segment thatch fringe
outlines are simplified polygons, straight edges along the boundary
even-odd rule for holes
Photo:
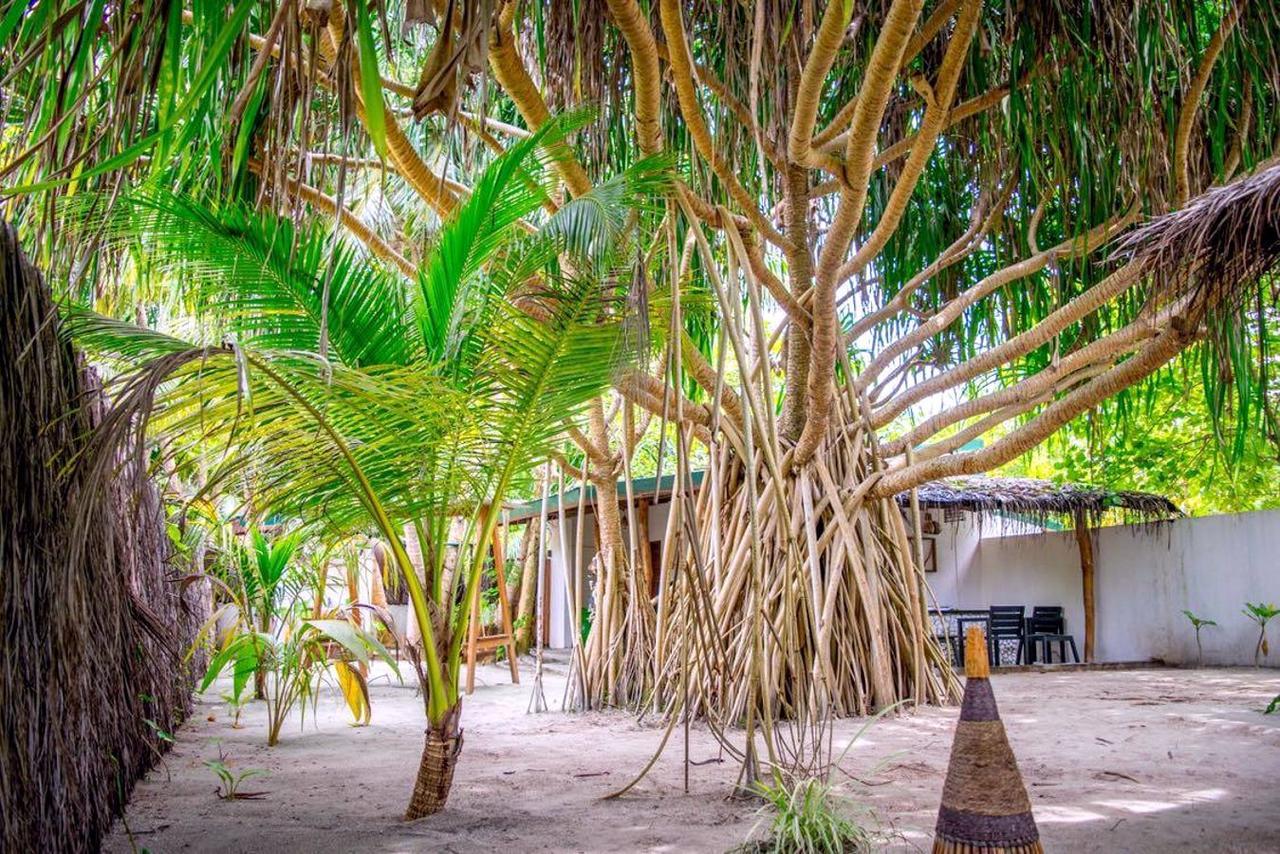
[[[107,489],[89,490],[74,464],[94,423],[94,407],[83,404],[101,396],[68,345],[59,338],[56,314],[42,278],[20,253],[15,233],[6,225],[0,228],[0,625],[4,626],[0,666],[0,851],[93,851],[122,808],[132,786],[156,761],[167,744],[158,731],[171,732],[191,710],[192,667],[181,659],[203,615],[194,589],[182,595],[171,579],[176,573],[158,495],[138,459],[125,464]],[[75,526],[86,521],[84,549],[70,549]]]
[[[1126,521],[1153,522],[1169,520],[1184,514],[1170,499],[1160,495],[1134,491],[1120,491],[1079,484],[1058,485],[1039,479],[1012,477],[975,476],[944,479],[927,483],[917,489],[921,508],[958,509],[976,513],[997,514],[1015,514],[1035,520],[1058,518],[1072,519],[1082,514],[1092,523],[1100,522],[1108,511],[1119,511]],[[909,501],[909,493],[898,495],[898,503],[905,507]]]

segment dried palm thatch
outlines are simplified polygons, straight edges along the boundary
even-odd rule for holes
[[[1211,189],[1181,209],[1155,219],[1130,234],[1121,246],[1150,272],[1157,286],[1176,293],[1193,292],[1219,312],[1239,308],[1243,300],[1255,292],[1254,285],[1280,267],[1280,161],[1224,186]]]
[[[171,732],[190,711],[192,675],[182,656],[202,618],[194,589],[183,595],[169,579],[171,549],[157,495],[138,459],[127,462],[105,490],[88,490],[74,463],[94,420],[94,408],[84,402],[101,400],[69,345],[60,339],[56,315],[43,279],[20,253],[14,232],[6,225],[0,232],[0,625],[4,626],[0,684],[0,850],[95,851],[136,780],[151,767],[167,744],[160,732]],[[87,521],[86,548],[70,549],[74,525]]]
[[[918,487],[918,500],[922,508],[958,509],[976,513],[1009,513],[1040,520],[1056,517],[1078,518],[1082,513],[1096,523],[1109,511],[1119,511],[1127,521],[1153,522],[1167,520],[1184,514],[1169,498],[1155,494],[1133,491],[1119,491],[1081,484],[1057,485],[1045,480],[1013,477],[973,476],[938,480]],[[898,503],[904,507],[909,506],[909,492],[898,495]]]

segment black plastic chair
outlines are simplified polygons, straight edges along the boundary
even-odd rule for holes
[[[1065,630],[1065,621],[1064,608],[1060,606],[1035,606],[1029,619],[1029,627],[1030,633],[1039,633],[1062,634]]]
[[[1066,634],[1064,610],[1061,606],[1036,606],[1028,623],[1028,629],[1026,640],[1028,655],[1028,663],[1034,663],[1036,656],[1036,645],[1040,646],[1044,663],[1052,663],[1052,644],[1058,643],[1059,662],[1065,663],[1068,644],[1075,663],[1079,663],[1080,659],[1073,635]]]
[[[1002,663],[1001,642],[1005,640],[1017,640],[1018,644],[1015,654],[1015,665],[1023,660],[1027,639],[1025,620],[1025,606],[990,606],[989,657],[992,664],[999,667]]]

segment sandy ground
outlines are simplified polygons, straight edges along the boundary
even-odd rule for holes
[[[732,762],[717,763],[717,743],[705,729],[691,731],[690,758],[703,764],[690,768],[690,793],[683,793],[682,739],[675,738],[650,775],[628,796],[611,802],[599,798],[629,781],[656,749],[661,731],[624,713],[526,715],[532,671],[526,662],[522,686],[510,686],[505,668],[484,667],[476,693],[464,703],[465,744],[447,811],[416,823],[401,822],[422,745],[423,707],[413,688],[375,679],[372,725],[354,729],[332,690],[321,697],[318,716],[287,725],[281,745],[267,749],[262,705],[247,709],[237,730],[215,687],[203,697],[164,764],[137,787],[126,819],[106,842],[109,851],[325,852],[488,851],[725,851],[748,837],[758,820],[753,803],[726,799],[738,771]],[[1280,715],[1264,717],[1260,710],[1280,689],[1280,672],[1248,669],[1152,670],[1010,673],[993,676],[994,690],[1048,851],[1280,851]],[[887,849],[928,851],[957,710],[931,708],[876,723],[846,756],[841,767],[865,781],[840,788],[853,810],[872,809]],[[245,782],[244,789],[266,791],[262,800],[223,801],[215,796],[215,775],[202,764],[222,750],[233,769],[263,769],[267,775]],[[564,666],[549,664],[545,691],[553,709],[560,707]],[[861,723],[849,720],[836,730],[847,739]]]

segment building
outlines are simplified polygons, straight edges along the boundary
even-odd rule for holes
[[[1067,632],[1075,636],[1081,653],[1098,662],[1162,661],[1195,664],[1197,655],[1194,632],[1184,610],[1219,623],[1203,634],[1204,664],[1252,665],[1258,630],[1241,612],[1246,602],[1280,602],[1280,510],[1187,518],[1164,496],[1018,478],[974,477],[934,482],[918,489],[925,574],[933,598],[929,607],[966,611],[1006,605],[1063,607]],[[579,602],[591,602],[591,562],[596,553],[595,488],[547,497],[548,557],[543,568],[544,643],[555,649],[572,645],[572,622],[567,605],[568,569],[581,552]],[[637,539],[643,542],[640,571],[654,590],[675,477],[632,481]],[[504,513],[508,524],[540,523],[542,500],[509,505]],[[618,483],[616,496],[625,528],[629,523],[626,484]],[[898,499],[911,526],[908,494]],[[694,472],[692,487],[699,488],[702,472]]]

